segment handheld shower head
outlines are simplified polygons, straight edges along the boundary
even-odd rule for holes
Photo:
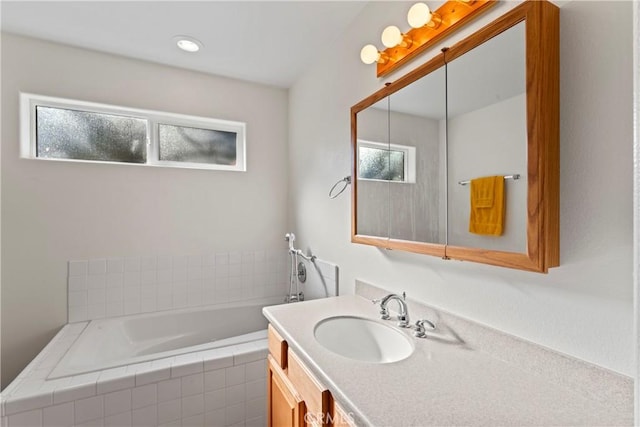
[[[295,234],[293,233],[288,233],[286,234],[285,235],[285,240],[289,242],[289,250],[293,250],[294,248]]]

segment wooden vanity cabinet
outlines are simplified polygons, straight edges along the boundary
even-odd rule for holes
[[[331,405],[331,394],[309,371],[290,348],[288,351],[288,376],[297,391],[301,396],[305,403],[307,413],[306,420],[308,424],[316,426],[327,426],[331,425],[332,418]]]
[[[278,365],[277,361],[269,354],[268,359],[267,393],[268,399],[268,426],[279,427],[300,427],[305,426],[304,415],[305,417],[305,404],[301,397],[299,396],[283,370]]]
[[[330,391],[323,386],[314,376],[299,358],[288,346],[286,342],[270,324],[268,330],[268,344],[269,348],[267,380],[268,414],[268,427],[306,426],[323,427],[354,427],[350,417],[332,398]]]
[[[275,361],[280,368],[285,369],[287,368],[287,353],[288,347],[287,343],[273,327],[270,323],[268,326],[268,345],[269,353],[275,360]]]

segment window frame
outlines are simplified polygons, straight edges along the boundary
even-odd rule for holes
[[[114,105],[47,96],[20,92],[20,158],[39,160],[107,164],[180,168],[246,172],[246,123],[234,121],[210,118],[158,111],[125,107]],[[65,109],[101,114],[115,115],[146,120],[147,139],[145,143],[146,149],[146,163],[138,163],[104,160],[90,160],[43,157],[37,157],[37,147],[36,110],[37,106]],[[207,163],[164,161],[159,159],[159,124],[232,132],[236,134],[236,165],[224,165]]]
[[[397,144],[391,144],[361,139],[357,139],[357,149],[358,157],[357,161],[358,165],[358,179],[365,181],[388,182],[398,184],[407,184],[416,182],[416,147],[412,146]],[[404,180],[386,180],[367,178],[362,178],[360,175],[360,147],[364,147],[392,151],[399,151],[404,153]]]

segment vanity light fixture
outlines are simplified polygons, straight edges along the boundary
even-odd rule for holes
[[[190,53],[194,53],[198,51],[203,47],[202,43],[194,38],[189,36],[176,36],[173,38],[178,48],[182,50]]]
[[[403,34],[397,26],[387,26],[382,34],[382,41],[386,49],[381,51],[371,44],[365,46],[361,51],[361,60],[366,64],[377,64],[377,77],[381,77],[390,73],[398,67],[409,61],[464,24],[470,21],[495,4],[498,0],[449,0],[436,10],[432,12],[427,4],[421,2],[413,5],[408,12],[407,19],[411,28],[408,32]]]

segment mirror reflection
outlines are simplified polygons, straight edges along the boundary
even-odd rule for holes
[[[447,67],[448,87],[448,245],[474,247],[515,252],[527,252],[527,121],[526,98],[525,23],[521,22],[470,51],[450,62]],[[482,189],[482,181],[475,181],[475,191],[467,181],[490,176],[508,176],[520,174],[519,180],[504,179],[502,189],[504,198],[502,207],[499,187]],[[487,223],[498,222],[500,217],[503,221],[501,233],[493,233],[496,229],[483,226]],[[479,193],[483,191],[490,191],[490,198],[480,200]],[[497,203],[489,208],[482,207],[487,200]],[[481,225],[472,230],[470,223],[474,219]],[[472,208],[481,216],[471,217]],[[484,217],[480,217],[489,209],[494,211]]]
[[[357,234],[428,243],[445,243],[446,235],[446,157],[446,105],[445,68],[441,67],[418,80],[358,113],[357,128],[358,159],[357,204]]]
[[[390,217],[389,232],[391,238],[396,239],[430,243],[445,243],[446,233],[445,187],[446,183],[445,169],[446,137],[446,109],[445,68],[441,67],[402,89],[390,95],[390,126],[389,130],[391,150],[404,153],[405,180],[401,181],[394,181],[390,188]]]
[[[357,122],[357,234],[389,238],[389,181],[401,177],[398,155],[391,153],[389,145],[389,98],[386,97],[358,113]]]

